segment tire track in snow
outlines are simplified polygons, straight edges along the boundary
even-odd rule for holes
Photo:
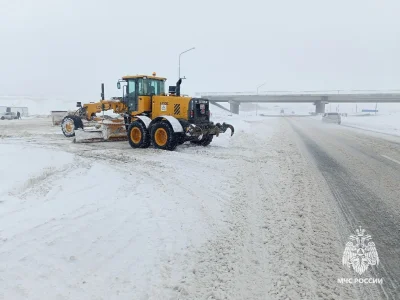
[[[352,294],[346,290],[339,290],[332,284],[336,282],[334,271],[335,258],[340,257],[337,252],[332,259],[332,247],[338,246],[332,231],[333,217],[323,210],[326,203],[315,198],[318,193],[313,186],[313,178],[303,170],[307,168],[288,134],[289,127],[283,125],[279,131],[270,139],[261,135],[251,137],[243,136],[235,142],[248,146],[242,153],[249,159],[228,161],[229,171],[228,180],[234,180],[231,186],[229,204],[224,208],[226,212],[225,227],[215,228],[214,235],[204,246],[192,252],[186,260],[196,262],[186,264],[187,273],[181,280],[172,287],[178,299],[236,299],[297,298],[318,299]],[[253,130],[265,131],[262,123]],[[331,218],[331,224],[325,224]],[[315,209],[323,212],[315,213]]]
[[[398,228],[397,218],[386,205],[376,192],[369,189],[369,187],[362,184],[348,172],[345,166],[341,165],[340,156],[332,157],[322,148],[318,136],[313,140],[306,135],[300,127],[293,124],[294,129],[302,139],[310,154],[314,157],[317,166],[321,173],[324,177],[330,190],[334,196],[335,204],[340,208],[340,212],[344,217],[346,224],[337,224],[345,234],[343,234],[343,244],[344,246],[350,233],[349,229],[353,228],[357,228],[360,224],[371,233],[376,244],[381,258],[379,267],[370,269],[366,273],[363,277],[383,278],[385,284],[381,285],[366,285],[358,288],[362,300],[366,297],[373,299],[382,298],[391,299],[395,299],[398,294],[399,287],[398,277],[399,271],[395,262],[399,255],[396,245]],[[358,162],[358,169],[362,171],[362,163]],[[344,153],[345,157],[353,152]],[[332,144],[332,149],[336,149],[336,145]],[[359,176],[365,175],[360,172]],[[356,149],[353,146],[349,149]]]

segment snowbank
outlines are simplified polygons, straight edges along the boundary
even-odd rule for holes
[[[390,134],[395,135],[400,135],[400,113],[391,113],[393,114],[379,115],[350,115],[347,117],[342,117],[342,124],[344,125],[377,132]]]
[[[77,100],[65,98],[50,98],[40,97],[18,96],[0,96],[0,106],[19,107],[28,107],[28,112],[30,116],[39,115],[50,115],[50,111],[66,111],[75,109],[76,104]]]

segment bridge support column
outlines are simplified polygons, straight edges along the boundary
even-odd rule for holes
[[[325,113],[325,104],[327,104],[328,103],[327,98],[328,97],[324,96],[323,95],[322,100],[317,101],[313,104],[316,106],[316,114],[321,114]]]
[[[233,101],[229,101],[230,105],[230,112],[235,114],[239,114],[239,110],[240,102]]]
[[[314,111],[318,114],[325,113],[325,103],[321,101],[317,101],[316,103],[315,101],[316,110]]]

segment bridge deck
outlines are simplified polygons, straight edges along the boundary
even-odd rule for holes
[[[330,103],[349,103],[364,102],[393,103],[400,102],[400,93],[378,93],[374,94],[304,94],[263,94],[256,95],[246,94],[214,95],[201,94],[201,98],[206,98],[212,101],[219,102],[236,102],[240,103],[245,102],[272,102],[311,103],[319,101],[322,101]]]

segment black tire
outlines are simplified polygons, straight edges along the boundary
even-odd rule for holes
[[[139,121],[133,121],[129,126],[127,131],[129,144],[133,148],[148,148],[150,144],[150,135],[143,122]]]
[[[1,116],[1,120],[4,120],[6,118],[2,117]]]
[[[201,140],[191,141],[191,143],[196,145],[207,146],[211,143],[213,139],[213,135],[208,135],[204,136]]]
[[[64,117],[61,123],[61,127],[63,134],[67,137],[71,137],[75,136],[75,130],[82,128],[83,130],[83,123],[80,117],[76,116],[68,116]],[[69,126],[73,125],[72,128]]]
[[[207,146],[211,143],[213,139],[213,135],[208,135],[202,139],[201,144],[203,146]]]
[[[176,133],[177,139],[177,144],[180,145],[184,144],[186,140],[185,137],[185,135],[180,133]]]
[[[178,138],[177,134],[175,134],[170,124],[164,121],[162,121],[155,123],[151,128],[151,141],[154,147],[155,148],[159,149],[172,151],[175,150],[178,144]]]

